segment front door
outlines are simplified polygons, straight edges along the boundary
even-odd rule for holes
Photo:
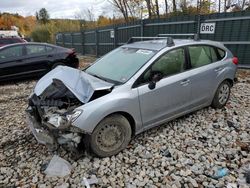
[[[26,54],[24,58],[27,64],[27,69],[30,70],[30,73],[42,73],[46,72],[49,68],[49,63],[50,59],[49,55],[46,50],[46,46],[41,44],[26,44]]]
[[[146,128],[149,128],[155,125],[177,116],[182,113],[188,110],[190,94],[191,93],[189,76],[186,71],[186,67],[185,48],[179,48],[170,51],[163,55],[151,65],[147,71],[141,76],[141,85],[138,86],[139,99],[141,108],[141,114],[143,123]],[[157,82],[154,89],[148,87],[151,80],[155,73],[159,75],[160,74],[162,75],[162,79]]]
[[[25,63],[23,60],[24,50],[23,45],[15,45],[17,46],[12,46],[4,48],[0,50],[0,79],[5,79],[7,78],[16,77],[22,74],[26,71],[25,64]]]

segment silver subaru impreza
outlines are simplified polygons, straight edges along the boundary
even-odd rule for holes
[[[29,99],[29,106],[26,111],[29,126],[38,142],[47,145],[50,149],[55,149],[60,145],[72,151],[88,148],[99,157],[106,157],[116,154],[126,148],[132,137],[148,129],[210,105],[215,108],[222,108],[228,101],[230,94],[230,89],[233,85],[237,68],[238,60],[224,45],[218,42],[198,40],[174,40],[169,37],[151,40],[135,42],[131,40],[126,44],[112,51],[84,70],[80,70],[64,66],[59,66],[40,79],[36,85]]]

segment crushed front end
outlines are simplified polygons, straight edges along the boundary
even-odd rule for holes
[[[57,149],[58,145],[62,145],[65,149],[72,151],[76,150],[81,142],[84,135],[84,132],[80,129],[72,125],[71,123],[81,112],[74,111],[74,109],[83,104],[76,99],[65,98],[59,99],[43,99],[35,94],[32,94],[29,99],[29,105],[26,111],[28,124],[32,132],[39,143],[44,144],[51,150]]]
[[[56,149],[60,145],[69,150],[79,150],[79,145],[87,147],[88,139],[89,134],[85,134],[84,129],[81,129],[75,125],[73,125],[76,119],[83,114],[83,111],[78,108],[87,103],[111,92],[112,90],[113,84],[106,82],[87,74],[82,71],[65,66],[58,66],[39,80],[34,89],[34,91],[29,98],[29,103],[26,111],[27,117],[27,121],[32,132],[39,143],[47,145],[52,150]],[[80,126],[84,128],[84,122],[82,122]],[[83,145],[79,144],[84,140]]]

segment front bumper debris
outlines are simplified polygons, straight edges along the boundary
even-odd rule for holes
[[[57,149],[57,145],[56,141],[54,137],[48,130],[44,129],[38,121],[31,115],[27,112],[26,113],[26,117],[28,125],[34,136],[38,142],[38,143],[46,145],[51,149],[53,150]]]
[[[36,119],[35,115],[34,110],[32,107],[28,107],[26,111],[26,117],[28,125],[34,136],[38,142],[38,143],[46,145],[50,150],[55,150],[57,149],[59,145],[61,145],[66,149],[71,151],[75,151],[80,143],[81,143],[83,134],[77,127],[70,126],[64,129],[52,128],[51,129],[52,125],[48,127],[48,123],[40,122]]]

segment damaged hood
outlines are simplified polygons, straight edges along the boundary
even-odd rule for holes
[[[93,95],[94,91],[111,89],[114,84],[104,81],[98,78],[92,76],[80,70],[72,68],[65,66],[59,66],[54,69],[41,78],[36,85],[34,91],[34,93],[38,96],[49,98],[56,95],[56,93],[60,92],[62,93],[67,91],[65,91],[65,87],[80,101],[83,103],[87,103]]]

